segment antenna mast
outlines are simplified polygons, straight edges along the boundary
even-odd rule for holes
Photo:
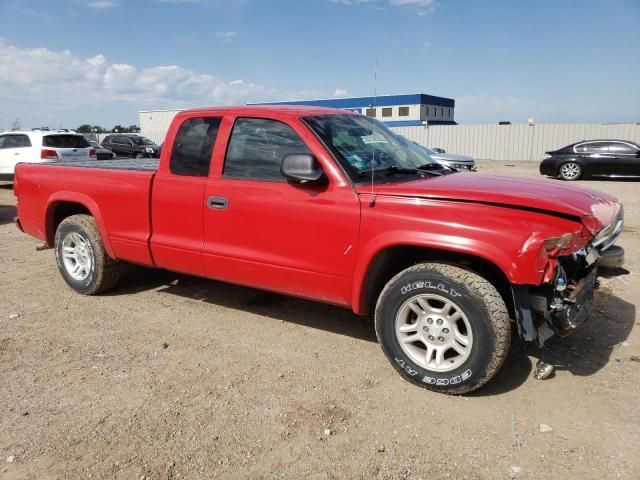
[[[374,118],[372,133],[372,149],[371,172],[371,196],[369,204],[369,207],[372,208],[375,206],[374,183],[375,163],[375,130],[376,124]],[[374,112],[377,112],[377,80],[378,58],[378,54],[379,52],[376,48],[375,55],[374,80]]]

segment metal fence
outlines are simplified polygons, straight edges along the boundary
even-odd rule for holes
[[[478,124],[442,126],[393,127],[394,131],[424,146],[444,148],[447,152],[470,155],[479,160],[540,161],[546,151],[551,151],[581,140],[605,138],[629,140],[640,143],[640,124],[631,124],[524,124],[503,125],[493,124]],[[142,134],[159,144],[163,142],[168,126],[176,111],[162,113],[155,122],[141,122]]]
[[[640,142],[640,124],[516,124],[512,125],[482,124],[443,126],[396,127],[392,130],[424,146],[442,148],[451,153],[471,155],[477,159],[486,160],[540,161],[546,151],[551,151],[581,140],[608,138]]]

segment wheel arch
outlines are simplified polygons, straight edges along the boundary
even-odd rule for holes
[[[572,156],[560,159],[557,163],[556,176],[560,176],[560,170],[563,165],[567,163],[575,163],[580,166],[582,175],[585,175],[588,167],[587,162],[582,158],[578,156]]]
[[[116,259],[109,239],[105,223],[98,206],[91,198],[85,195],[73,192],[58,192],[49,198],[45,215],[45,226],[46,242],[49,247],[53,246],[56,231],[61,222],[66,218],[78,214],[85,214],[93,217],[97,226],[106,252],[112,259]]]
[[[429,246],[401,243],[382,247],[372,255],[361,276],[354,279],[354,283],[352,307],[355,313],[365,315],[373,311],[378,296],[388,281],[401,271],[418,263],[427,262],[435,262],[448,264],[465,268],[482,276],[495,286],[502,297],[512,318],[516,318],[510,279],[505,272],[495,261],[476,254],[439,246]]]

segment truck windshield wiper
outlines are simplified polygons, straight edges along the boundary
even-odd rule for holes
[[[421,170],[432,170],[443,169],[443,166],[437,163],[427,163],[417,167],[417,168]]]
[[[368,176],[379,173],[388,175],[397,174],[402,174],[411,175],[420,173],[418,169],[412,168],[408,168],[393,166],[387,166],[389,167],[370,169],[362,170],[358,171],[358,177],[363,177]]]
[[[437,176],[441,176],[445,173],[434,171],[435,170],[453,170],[448,167],[441,165],[437,163],[427,163],[416,168],[422,172]]]

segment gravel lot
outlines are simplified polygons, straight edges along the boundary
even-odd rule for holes
[[[338,478],[633,479],[640,478],[640,343],[637,270],[640,263],[640,184],[636,182],[582,181],[587,185],[616,194],[625,204],[626,228],[619,243],[626,248],[628,273],[601,279],[592,320],[572,337],[553,341],[542,352],[516,344],[500,374],[484,389],[466,397],[447,397],[414,387],[400,378],[377,346],[372,324],[338,308],[167,272],[137,269],[115,290],[98,298],[75,295],[58,275],[52,250],[38,251],[39,242],[19,232],[11,222],[16,212],[10,183],[0,184],[0,479],[96,478],[101,479],[291,478],[328,479]],[[537,176],[537,164],[483,162],[479,169],[504,174]],[[535,381],[531,373],[539,354],[559,367],[553,379]]]

